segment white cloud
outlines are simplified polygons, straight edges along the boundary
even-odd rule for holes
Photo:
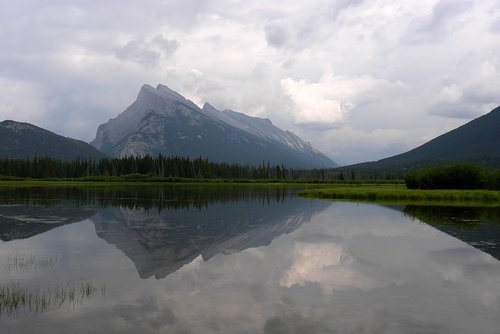
[[[294,244],[294,259],[292,265],[283,274],[280,284],[289,288],[295,285],[303,286],[310,283],[319,284],[324,294],[332,294],[334,290],[358,289],[368,289],[372,287],[373,283],[368,279],[355,270],[351,268],[352,260],[344,251],[342,246],[329,242],[311,243],[296,241]]]
[[[7,103],[15,103],[18,120],[33,119],[35,113],[52,131],[90,141],[98,125],[122,111],[133,101],[141,85],[163,83],[198,103],[209,102],[222,109],[227,108],[269,118],[280,127],[294,131],[335,159],[347,163],[375,159],[402,152],[416,143],[487,112],[499,104],[500,76],[498,34],[498,0],[479,0],[372,1],[352,0],[300,2],[290,0],[277,2],[255,1],[146,1],[66,2],[57,0],[46,3],[21,0],[14,6],[4,6],[0,12],[0,74],[5,86],[22,83],[13,95],[8,87],[2,103],[4,115],[8,115]],[[10,96],[35,96],[30,102]],[[349,140],[357,145],[341,144]]]
[[[48,107],[45,92],[35,83],[27,81],[10,80],[10,79],[0,77],[0,119],[2,120],[9,119],[19,121],[38,123],[44,117]]]
[[[443,87],[439,94],[437,98],[439,102],[450,103],[456,103],[461,101],[463,97],[463,94],[461,90],[456,84],[451,84],[453,85]]]
[[[354,77],[336,76],[331,73],[327,73],[316,83],[310,83],[305,80],[295,80],[288,78],[281,81],[281,85],[284,92],[295,104],[294,108],[295,122],[298,124],[311,123],[334,124],[344,122],[349,112],[356,104],[363,94],[374,88],[379,82],[372,78],[366,76],[360,77]]]
[[[125,45],[115,48],[115,52],[117,57],[123,60],[133,61],[146,66],[158,66],[161,60],[169,57],[178,49],[179,43],[175,40],[165,38],[162,34],[159,34],[150,39],[140,38],[132,38],[127,41]]]
[[[410,131],[401,129],[387,128],[381,128],[374,130],[369,130],[355,129],[350,126],[344,126],[340,128],[327,131],[324,136],[322,142],[318,142],[318,147],[324,151],[330,151],[333,156],[341,157],[336,162],[342,165],[354,163],[360,163],[366,161],[373,161],[388,157],[399,151],[406,151],[418,146],[442,133],[443,129],[432,132],[421,130],[414,130]],[[450,128],[445,130],[452,130]]]
[[[435,97],[431,112],[437,115],[456,118],[469,119],[479,116],[491,110],[500,103],[500,97],[496,88],[500,86],[500,58],[495,55],[479,54],[475,52],[471,52],[462,58],[457,66],[456,72],[450,74],[444,81],[452,83],[443,87]]]
[[[441,0],[435,3],[430,14],[420,18],[416,18],[409,27],[409,35],[407,36],[410,42],[425,43],[430,43],[442,41],[445,38],[463,25],[467,23],[467,18],[463,18],[464,14],[470,14],[471,10],[474,6],[474,1],[466,0]]]

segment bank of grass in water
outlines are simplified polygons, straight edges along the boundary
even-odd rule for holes
[[[482,190],[413,190],[398,186],[389,187],[387,186],[381,187],[372,186],[368,187],[326,187],[314,189],[306,189],[299,194],[304,197],[337,200],[347,200],[369,202],[408,204],[449,205],[470,205],[493,206],[500,206],[500,191]]]

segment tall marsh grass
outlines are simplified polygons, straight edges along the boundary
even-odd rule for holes
[[[43,270],[50,267],[54,266],[61,258],[57,256],[50,256],[42,257],[32,254],[29,255],[13,255],[9,256],[5,262],[0,265],[0,272],[19,272],[32,271],[32,270],[36,271]]]
[[[37,271],[42,271],[67,262],[80,262],[84,260],[80,254],[60,255],[47,255],[25,254],[14,254],[7,257],[4,261],[0,261],[0,273],[22,272]]]
[[[339,187],[334,188],[326,187],[325,188],[305,190],[299,194],[305,197],[338,200],[349,200],[375,202],[408,203],[415,203],[454,204],[475,205],[477,204],[489,206],[500,206],[500,191],[480,190],[419,190],[407,189],[396,187],[351,187],[353,188]]]
[[[21,312],[42,313],[49,309],[65,307],[73,307],[82,303],[85,298],[88,298],[100,291],[104,296],[105,292],[105,285],[99,289],[91,282],[82,278],[78,284],[63,283],[52,285],[45,288],[35,287],[29,287],[23,286],[19,283],[0,286],[0,316],[4,314],[15,317]]]

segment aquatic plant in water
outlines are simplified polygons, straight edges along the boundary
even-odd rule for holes
[[[81,304],[85,298],[89,298],[100,291],[103,296],[105,293],[105,285],[98,289],[92,282],[86,279],[81,279],[78,284],[63,283],[52,285],[45,288],[37,287],[29,287],[21,285],[19,282],[8,285],[0,286],[0,316],[4,314],[15,317],[20,312],[28,312],[41,313],[49,309],[58,308],[65,306],[70,307],[74,307]]]
[[[5,261],[0,262],[0,273],[24,272],[35,271],[42,271],[69,261],[74,262],[78,262],[82,261],[82,256],[78,254],[64,255],[49,255],[43,256],[32,254],[15,254],[6,258]]]

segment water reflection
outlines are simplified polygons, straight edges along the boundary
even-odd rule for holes
[[[101,220],[98,212],[102,211],[102,215],[109,215],[111,211],[120,211],[124,222],[130,220],[126,217],[131,215],[143,214],[143,219],[150,217],[154,219],[155,212],[174,211],[184,212],[206,209],[215,204],[249,202],[274,210],[276,202],[284,204],[286,199],[291,197],[294,191],[286,188],[282,188],[219,186],[206,187],[194,186],[189,187],[171,186],[144,187],[137,186],[133,187],[18,187],[2,188],[0,192],[0,240],[7,241],[32,237],[63,225],[79,222],[94,216],[94,220]],[[186,219],[193,219],[196,217],[186,217]]]
[[[365,204],[311,201],[295,197],[293,192],[285,189],[179,189],[179,193],[167,187],[163,189],[130,191],[122,190],[91,190],[92,197],[84,200],[75,199],[73,209],[98,210],[82,222],[69,224],[23,239],[0,241],[0,268],[13,268],[0,271],[0,286],[11,287],[20,284],[27,289],[49,287],[58,282],[74,287],[85,279],[99,290],[74,307],[49,308],[50,312],[36,314],[19,312],[16,317],[0,316],[0,331],[7,333],[210,333],[497,333],[500,326],[500,262],[491,256],[427,224],[422,223],[403,208],[390,208]],[[105,285],[105,299],[98,291]]]
[[[289,191],[282,189],[238,192],[229,197],[227,193],[222,197],[212,197],[212,204],[188,201],[183,197],[182,201],[173,201],[163,206],[162,210],[146,210],[129,206],[106,208],[89,219],[94,222],[97,235],[118,248],[134,262],[141,278],[152,277],[163,278],[200,256],[206,261],[218,253],[229,254],[249,248],[267,245],[276,237],[293,231],[303,224],[311,220],[312,216],[328,206],[325,202],[311,201],[290,196]]]
[[[16,317],[21,314],[28,312],[35,313],[41,313],[60,308],[72,308],[81,305],[84,299],[89,298],[98,292],[98,288],[91,282],[83,279],[79,282],[62,284],[64,283],[59,283],[43,287],[29,287],[19,282],[9,285],[0,285],[0,316],[5,313],[9,316]],[[104,296],[105,293],[104,285],[100,290]]]
[[[64,225],[82,221],[90,217],[100,210],[96,202],[95,197],[95,189],[91,188],[41,187],[7,187],[0,190],[0,239],[6,241],[29,238],[48,231],[54,228]]]
[[[403,212],[408,216],[413,217],[463,241],[481,250],[490,254],[500,260],[500,208],[496,207],[445,207],[423,206],[405,206]]]
[[[275,238],[282,234],[290,233],[328,205],[324,202],[305,200],[294,196],[295,191],[289,188],[270,187],[237,187],[233,186],[193,187],[166,186],[162,187],[134,187],[130,188],[116,187],[60,188],[8,188],[0,193],[0,239],[6,241],[29,238],[63,225],[90,219],[95,225],[96,235],[114,245],[134,262],[141,278],[151,277],[162,278],[180,268],[200,255],[206,261],[218,253],[228,254],[249,248],[267,245]]]
[[[19,239],[29,238],[48,231],[54,228],[64,225],[82,221],[90,217],[100,210],[97,208],[77,208],[71,207],[71,203],[66,202],[62,202],[52,206],[44,206],[24,204],[4,205],[0,205],[0,240],[7,241]]]

